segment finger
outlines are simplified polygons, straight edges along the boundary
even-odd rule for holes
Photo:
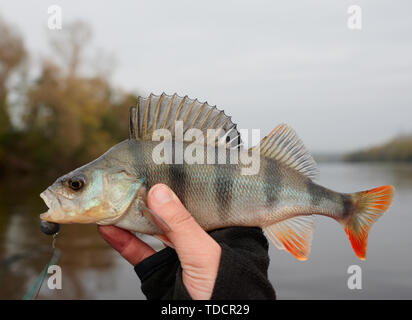
[[[151,188],[148,194],[148,206],[154,211],[165,221],[170,228],[168,231],[162,224],[158,224],[163,230],[168,239],[171,241],[177,250],[184,247],[190,250],[196,247],[199,249],[205,248],[212,245],[217,244],[200,226],[186,209],[170,188],[165,185],[159,184]]]
[[[134,266],[143,260],[155,253],[155,251],[148,245],[129,232],[120,228],[113,226],[98,226],[98,230],[107,243],[116,250],[130,263]]]
[[[217,242],[205,232],[186,209],[171,189],[164,185],[156,185],[148,192],[148,206],[159,216],[163,219],[170,228],[166,230],[163,224],[158,223],[167,237],[172,243],[178,255],[182,268],[182,279],[186,288],[193,299],[209,299],[212,293],[218,272],[221,254],[221,248]],[[157,222],[156,217],[153,219]]]

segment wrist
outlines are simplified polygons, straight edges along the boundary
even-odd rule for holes
[[[219,268],[222,250],[219,244],[211,238],[213,242],[207,247],[209,248],[207,253],[203,253],[201,257],[202,262],[195,266],[191,264],[182,266],[182,279],[185,286],[192,299],[197,300],[209,300],[212,295],[217,277]]]

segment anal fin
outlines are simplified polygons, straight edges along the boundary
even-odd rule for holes
[[[297,259],[303,261],[307,260],[310,252],[313,230],[314,226],[313,221],[313,216],[297,216],[263,228],[263,230],[268,238],[273,242],[278,249],[287,251],[293,255]]]

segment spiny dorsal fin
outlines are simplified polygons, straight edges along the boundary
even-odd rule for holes
[[[293,129],[284,124],[279,124],[270,134],[263,138],[259,145],[252,148],[260,148],[260,154],[263,156],[274,159],[299,172],[310,178],[315,178],[318,173],[316,162],[307,150],[300,139],[298,137]]]
[[[314,226],[313,221],[313,216],[299,216],[288,219],[267,227],[263,229],[268,238],[273,242],[278,249],[287,251],[293,255],[297,259],[302,261],[307,260],[310,252],[313,230]]]
[[[183,121],[183,133],[192,128],[200,129],[204,134],[205,144],[213,143],[217,145],[223,145],[230,148],[238,147],[241,143],[240,134],[237,129],[235,124],[231,121],[231,117],[227,116],[223,111],[211,106],[206,102],[202,103],[197,100],[190,99],[187,96],[181,97],[176,94],[170,95],[163,93],[159,96],[151,94],[146,98],[138,97],[137,106],[130,108],[129,135],[130,139],[150,140],[153,134],[154,130],[163,128],[170,130],[173,138],[175,134],[175,127],[176,121]],[[208,129],[213,129],[218,130],[218,133],[207,140],[206,133]]]

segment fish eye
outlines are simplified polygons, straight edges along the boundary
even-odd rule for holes
[[[68,184],[71,189],[76,191],[81,189],[84,185],[84,179],[80,177],[75,177],[68,180]]]

